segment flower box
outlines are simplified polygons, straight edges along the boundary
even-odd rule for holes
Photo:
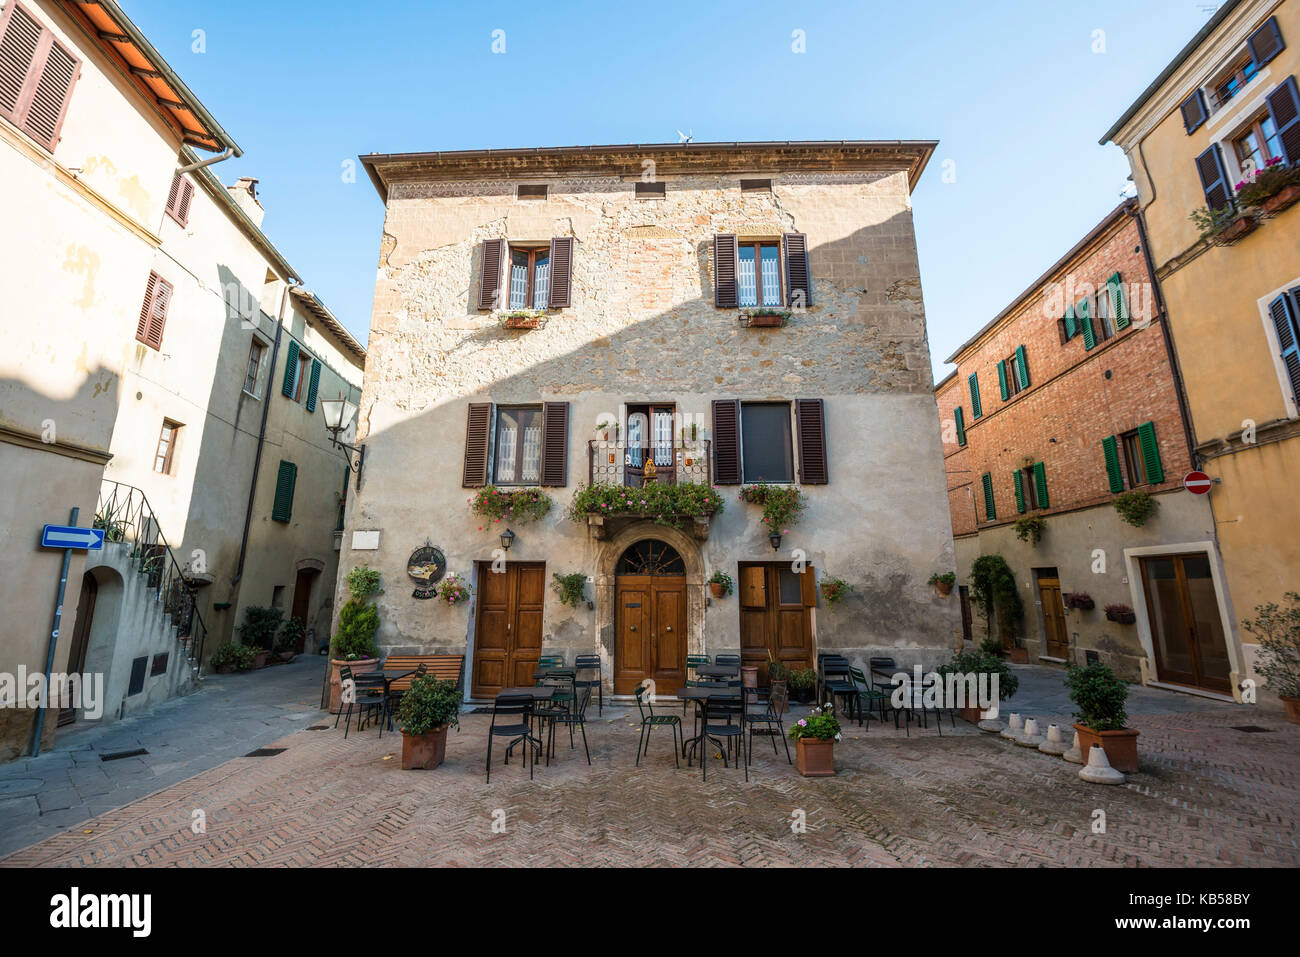
[[[797,770],[804,777],[834,776],[834,739],[798,738],[796,743],[797,761]]]
[[[1262,203],[1262,209],[1266,215],[1272,216],[1277,214],[1300,201],[1300,183],[1286,187]]]
[[[790,311],[771,309],[761,309],[741,312],[740,321],[749,328],[778,328],[786,325],[791,315]]]
[[[1214,236],[1215,243],[1221,246],[1233,244],[1256,229],[1258,225],[1256,218],[1250,215],[1242,215],[1235,219]]]

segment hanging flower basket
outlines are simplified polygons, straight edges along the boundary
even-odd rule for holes
[[[777,328],[785,326],[788,322],[792,313],[788,310],[768,308],[742,310],[739,317],[741,323],[750,328]]]
[[[1136,623],[1136,615],[1132,608],[1126,605],[1118,604],[1106,606],[1105,613],[1107,619],[1120,624],[1130,625]]]
[[[456,574],[452,572],[436,585],[435,593],[438,598],[450,606],[455,606],[469,601],[471,597],[471,590],[468,585],[459,579]]]
[[[514,330],[528,330],[540,328],[546,324],[547,316],[545,312],[530,310],[515,310],[503,314],[497,318],[503,328]]]

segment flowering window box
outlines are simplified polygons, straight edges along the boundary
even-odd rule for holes
[[[513,330],[530,330],[543,327],[547,320],[546,312],[531,310],[515,310],[503,314],[497,319],[503,328]]]
[[[1262,209],[1268,216],[1274,216],[1300,201],[1300,184],[1294,184],[1286,187],[1262,203]]]
[[[1258,226],[1258,222],[1254,216],[1246,214],[1237,217],[1215,235],[1214,240],[1216,245],[1224,246],[1234,244],[1242,238],[1255,230]]]
[[[785,326],[788,322],[792,314],[790,310],[767,308],[743,309],[739,317],[742,324],[751,328],[777,328]]]

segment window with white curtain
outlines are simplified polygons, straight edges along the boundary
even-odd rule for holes
[[[542,441],[542,408],[538,406],[500,407],[498,411],[495,451],[494,483],[500,485],[533,485],[539,482]]]

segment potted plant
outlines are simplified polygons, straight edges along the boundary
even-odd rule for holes
[[[1116,496],[1113,502],[1114,508],[1124,522],[1135,527],[1142,527],[1156,510],[1158,504],[1156,499],[1147,492],[1140,490],[1135,490]]]
[[[1207,207],[1194,210],[1190,217],[1200,232],[1201,239],[1217,245],[1231,245],[1254,230],[1258,224],[1256,217],[1248,212],[1239,211],[1230,203],[1221,208],[1212,210]]]
[[[496,523],[500,523],[504,519],[514,523],[525,523],[538,520],[548,513],[552,505],[551,499],[539,489],[526,488],[504,491],[494,486],[484,486],[469,501],[472,512]]]
[[[338,631],[331,642],[330,713],[339,713],[342,705],[341,667],[348,666],[355,673],[364,673],[377,670],[379,663],[375,638],[380,622],[377,607],[369,602],[371,598],[381,593],[379,571],[358,565],[348,573],[345,580],[351,597],[340,610]]]
[[[1268,215],[1275,215],[1300,200],[1300,166],[1286,166],[1280,157],[1272,157],[1263,168],[1249,175],[1236,185],[1236,198],[1239,208],[1259,207]]]
[[[283,615],[282,609],[274,607],[265,607],[251,606],[246,609],[243,623],[236,627],[241,643],[258,650],[260,654],[255,657],[253,668],[260,668],[265,666],[269,652],[274,645],[276,635],[281,626]]]
[[[1064,604],[1068,608],[1083,611],[1093,610],[1095,607],[1095,601],[1091,596],[1086,593],[1078,592],[1066,593],[1063,597]]]
[[[460,697],[453,682],[427,674],[413,678],[409,687],[402,695],[396,714],[402,733],[402,770],[435,768],[444,761],[448,727],[459,727]]]
[[[1071,701],[1077,706],[1075,729],[1078,733],[1083,764],[1087,763],[1089,749],[1095,745],[1103,748],[1111,766],[1120,772],[1131,773],[1138,771],[1137,743],[1138,731],[1126,727],[1127,716],[1124,710],[1129,687],[1116,676],[1109,666],[1100,661],[1085,667],[1070,667],[1065,679]]]
[[[284,662],[289,662],[296,656],[299,643],[305,639],[306,629],[302,621],[298,619],[290,619],[285,624],[276,638],[274,645],[274,650],[277,660]]]
[[[796,741],[797,769],[803,777],[834,776],[834,743],[842,738],[841,726],[831,709],[814,708],[807,718],[801,718],[792,725],[788,735]]]
[[[586,577],[584,573],[579,572],[566,575],[562,575],[558,573],[553,574],[553,586],[562,604],[575,608],[578,608],[585,599],[585,589]]]
[[[805,704],[811,702],[814,694],[817,680],[817,672],[811,668],[805,669],[794,669],[789,672],[788,679],[790,691],[797,702]]]
[[[220,674],[227,674],[233,671],[245,671],[253,668],[256,654],[256,649],[241,644],[229,643],[218,649],[212,656],[210,660],[211,666]]]
[[[755,307],[742,310],[739,316],[741,323],[751,328],[776,328],[784,326],[789,319],[791,314],[790,310],[768,307]]]
[[[1005,650],[1005,654],[1007,658],[1011,663],[1022,664],[1028,664],[1028,652],[1023,643],[1023,639],[1019,636],[1015,636],[1012,640],[1012,645]]]
[[[789,688],[788,681],[790,673],[788,666],[772,657],[769,650],[768,677],[773,703],[780,702],[780,713],[784,713],[788,708]]]
[[[1022,541],[1026,541],[1035,546],[1040,542],[1045,528],[1045,523],[1040,517],[1031,515],[1018,519],[1014,526],[1017,538]]]
[[[502,314],[499,318],[500,323],[503,328],[515,330],[522,330],[535,329],[544,325],[547,317],[545,311],[529,309],[515,309]]]
[[[1267,687],[1276,693],[1284,703],[1288,721],[1300,724],[1300,594],[1289,592],[1283,595],[1288,607],[1280,608],[1275,602],[1256,607],[1257,617],[1253,622],[1243,620],[1243,627],[1258,639],[1259,649],[1256,671],[1267,679]]]
[[[842,579],[833,576],[829,576],[822,579],[820,586],[823,597],[829,606],[835,606],[845,599],[852,590],[852,585]]]
[[[770,533],[788,534],[788,526],[798,521],[801,513],[806,507],[806,501],[800,489],[796,486],[770,485],[760,479],[756,484],[742,487],[739,493],[739,500],[748,504],[761,505],[763,510],[762,521]]]
[[[1018,678],[1003,658],[979,650],[956,654],[952,660],[940,666],[937,671],[946,684],[948,675],[966,676],[975,675],[977,690],[979,685],[979,676],[987,674],[986,685],[991,690],[994,677],[997,682],[998,701],[1005,701],[1018,691]],[[967,705],[959,709],[960,717],[972,724],[979,724],[983,709],[976,703],[969,703],[969,697]],[[968,685],[963,682],[963,687],[969,690]]]
[[[949,572],[943,574],[935,573],[930,576],[928,583],[935,588],[938,595],[943,596],[947,596],[950,594],[956,578],[955,573]]]
[[[734,590],[734,584],[732,578],[726,573],[719,569],[715,571],[708,581],[710,591],[713,597],[720,599],[728,596],[732,594]]]
[[[1105,606],[1105,614],[1107,619],[1115,623],[1130,625],[1136,623],[1136,615],[1133,609],[1129,606],[1125,604],[1113,604]]]
[[[459,579],[455,573],[451,573],[439,582],[435,589],[435,594],[450,606],[455,606],[469,601],[471,597],[471,591],[469,586]]]

